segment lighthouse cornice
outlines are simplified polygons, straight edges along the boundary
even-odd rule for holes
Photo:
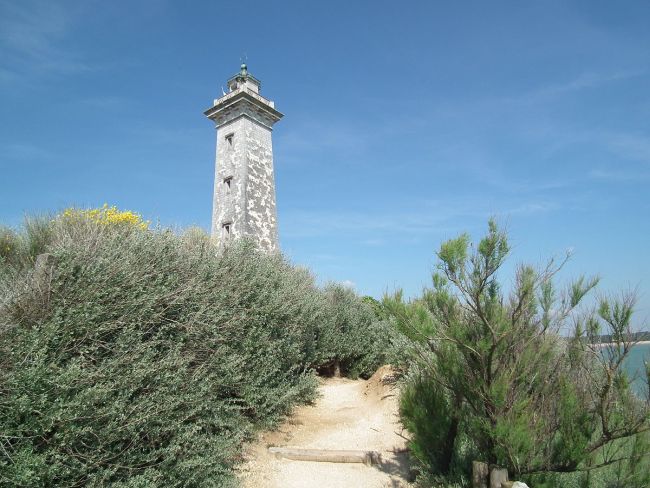
[[[215,100],[212,107],[204,111],[204,115],[219,124],[219,119],[234,109],[240,108],[244,108],[266,114],[270,120],[274,123],[282,118],[283,114],[274,108],[274,102],[245,87],[241,87]]]
[[[219,99],[215,100],[215,104],[204,112],[205,116],[214,121],[217,127],[230,122],[242,116],[246,116],[270,128],[283,117],[283,114],[275,109],[272,102],[249,90],[243,88],[232,92]]]

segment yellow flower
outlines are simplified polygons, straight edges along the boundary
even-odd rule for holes
[[[86,219],[101,225],[120,225],[131,226],[140,229],[145,230],[149,229],[150,221],[144,221],[140,215],[131,211],[121,211],[115,206],[109,206],[105,203],[101,208],[89,209],[79,209],[71,208],[65,209],[61,216],[64,219]]]

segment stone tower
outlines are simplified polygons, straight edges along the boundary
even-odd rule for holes
[[[240,72],[228,80],[228,93],[215,100],[213,106],[203,113],[215,122],[217,134],[216,159],[212,224],[212,236],[220,245],[225,245],[231,240],[243,237],[253,240],[259,249],[270,252],[278,251],[278,239],[272,141],[272,126],[284,115],[275,109],[274,102],[259,95],[261,83],[248,73],[246,64],[242,64]]]

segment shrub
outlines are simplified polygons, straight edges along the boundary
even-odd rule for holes
[[[594,470],[609,466],[627,466],[624,478],[632,486],[642,486],[650,480],[644,466],[648,463],[647,434],[650,428],[649,405],[634,396],[622,365],[632,346],[630,328],[634,299],[628,295],[618,299],[601,298],[597,312],[580,313],[575,309],[598,281],[581,278],[574,281],[564,293],[557,292],[552,279],[561,266],[550,264],[539,272],[528,266],[518,268],[510,293],[505,294],[496,276],[509,253],[507,236],[491,221],[488,234],[471,250],[467,234],[444,243],[438,252],[440,273],[433,276],[433,287],[412,303],[404,303],[400,293],[385,299],[384,304],[398,329],[411,340],[413,366],[401,399],[402,420],[412,433],[412,451],[428,473],[452,474],[456,460],[464,459],[463,471],[470,469],[467,453],[475,453],[478,459],[505,467],[515,476],[529,477],[545,473],[565,473]],[[615,342],[604,351],[594,345],[603,328],[608,328]],[[574,327],[572,338],[560,337],[559,331]]]
[[[324,355],[318,350],[319,331],[328,318],[324,299],[309,273],[288,264],[281,256],[260,254],[245,242],[217,255],[210,242],[195,235],[182,237],[165,230],[143,232],[140,220],[107,224],[104,219],[80,212],[69,218],[30,219],[26,228],[17,233],[3,231],[2,242],[19,243],[20,251],[1,255],[0,278],[0,483],[21,486],[230,486],[241,442],[257,428],[269,426],[297,403],[313,397],[316,385],[310,368]],[[50,257],[35,259],[45,251]]]
[[[336,374],[341,373],[355,378],[359,376],[370,377],[378,367],[386,363],[390,358],[392,330],[387,322],[376,315],[368,301],[361,298],[351,289],[338,284],[329,284],[323,291],[327,319],[319,330],[318,347],[321,356],[318,361],[321,369],[332,370]]]

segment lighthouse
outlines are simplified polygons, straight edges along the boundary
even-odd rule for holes
[[[228,92],[214,101],[214,105],[203,113],[214,122],[216,127],[216,151],[212,227],[212,238],[222,247],[235,239],[246,238],[254,242],[261,251],[274,252],[279,249],[278,238],[272,136],[273,125],[284,116],[275,109],[274,102],[260,95],[261,83],[249,73],[246,64],[242,64],[239,72],[228,80]]]

